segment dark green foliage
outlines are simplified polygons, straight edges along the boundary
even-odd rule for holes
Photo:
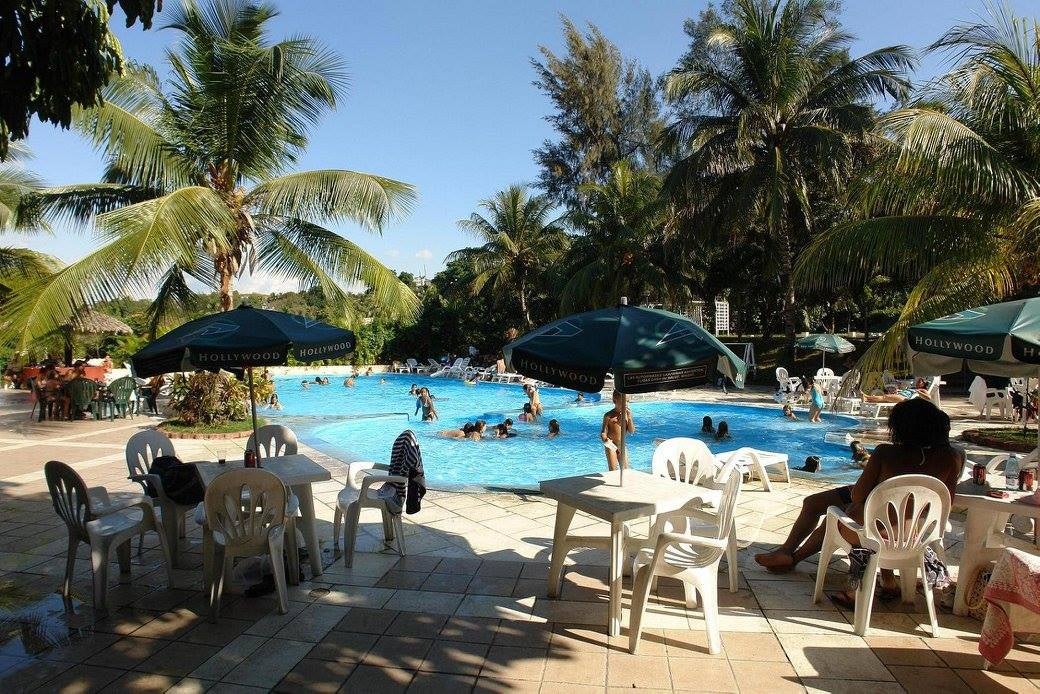
[[[118,40],[109,31],[108,14],[117,4],[116,0],[106,0],[107,9],[96,0],[9,0],[0,4],[0,150],[0,159],[6,158],[9,141],[26,138],[32,117],[67,128],[71,124],[73,107],[92,107],[101,103],[101,91],[112,74],[121,70],[122,56]],[[153,14],[162,7],[162,0],[117,0],[126,15],[126,26],[132,26],[139,17],[145,29],[150,28]]]

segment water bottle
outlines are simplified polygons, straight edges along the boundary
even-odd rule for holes
[[[1005,465],[1005,485],[1007,490],[1018,490],[1020,464],[1018,456],[1012,453],[1008,458]]]

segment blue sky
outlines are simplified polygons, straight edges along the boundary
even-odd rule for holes
[[[457,230],[455,222],[475,210],[479,201],[511,183],[533,181],[537,174],[530,151],[552,134],[544,119],[550,104],[531,83],[534,75],[530,62],[540,44],[561,49],[560,13],[580,24],[593,22],[629,56],[656,74],[672,67],[687,45],[682,20],[698,14],[706,1],[631,0],[513,1],[484,0],[361,2],[354,0],[277,0],[282,15],[274,23],[272,35],[311,34],[336,49],[348,61],[351,86],[339,109],[316,128],[299,168],[347,168],[377,173],[414,184],[420,198],[409,215],[397,220],[378,236],[345,224],[336,230],[361,244],[392,268],[434,275],[449,252],[472,242]],[[857,36],[855,54],[897,42],[921,49],[954,23],[975,19],[984,8],[982,0],[845,0],[844,27]],[[36,122],[27,141],[37,157],[31,166],[53,185],[96,180],[101,170],[99,158],[76,134]],[[166,47],[176,38],[174,32],[157,30],[164,20],[161,14],[151,32],[123,28],[120,15],[116,28],[128,57],[159,66]],[[27,244],[71,262],[93,248],[90,231],[59,228],[52,237],[6,238],[5,244]],[[244,289],[290,289],[286,285],[248,278],[239,285]],[[917,79],[935,75],[944,65],[935,57],[925,59]],[[1032,0],[1014,0],[1010,3],[1020,15],[1036,9]]]

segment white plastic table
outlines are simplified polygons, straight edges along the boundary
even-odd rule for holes
[[[540,489],[545,496],[557,501],[557,506],[551,563],[548,579],[547,594],[550,598],[558,597],[561,587],[563,565],[569,549],[581,547],[610,548],[608,631],[611,636],[620,634],[622,583],[622,572],[624,561],[623,526],[625,522],[682,509],[694,501],[700,506],[701,495],[710,490],[635,470],[625,470],[625,484],[621,487],[619,471],[595,473],[540,482]],[[579,510],[611,523],[610,538],[572,535],[568,532],[574,513]]]
[[[988,496],[990,489],[1004,489],[1004,476],[998,473],[989,475],[987,484],[983,486],[975,485],[970,478],[959,482],[953,506],[967,508],[964,538],[953,609],[955,615],[967,615],[966,593],[979,568],[999,557],[1005,546],[1014,546],[1037,552],[1036,547],[1002,534],[1008,514],[1040,519],[1040,507],[1017,500],[1033,493],[1008,490],[1009,498],[1001,499]],[[991,542],[991,537],[998,541]]]
[[[315,482],[327,481],[331,479],[331,473],[303,453],[261,459],[262,468],[275,474],[298,498],[303,522],[300,527],[307,547],[313,576],[322,575],[322,562],[315,521],[314,503],[311,485]],[[224,466],[212,461],[195,461],[204,485],[208,486],[212,480],[229,469],[240,469],[244,467],[243,460],[228,460]]]

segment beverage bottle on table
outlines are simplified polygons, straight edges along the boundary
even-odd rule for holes
[[[1011,454],[1008,458],[1005,464],[1005,471],[1006,489],[1011,490],[1018,490],[1020,463],[1017,455]]]
[[[256,453],[252,448],[248,448],[245,452],[244,459],[244,467],[249,468],[256,468]],[[1017,485],[1017,471],[1016,473],[1016,487]]]

